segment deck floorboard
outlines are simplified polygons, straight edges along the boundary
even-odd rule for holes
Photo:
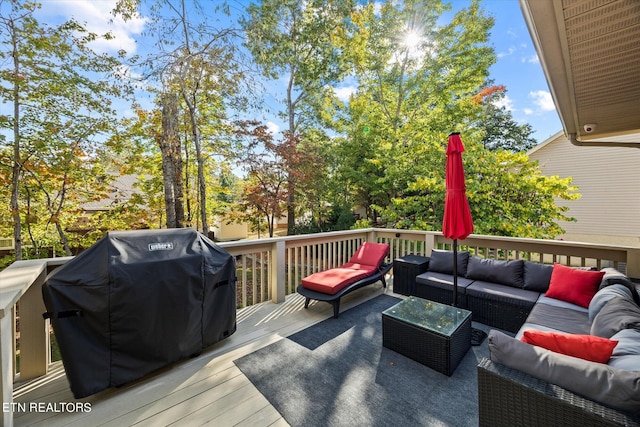
[[[334,315],[330,304],[314,302],[305,310],[303,297],[293,293],[281,305],[267,302],[239,310],[237,314],[237,330],[232,336],[212,346],[195,358],[179,362],[119,388],[110,388],[87,398],[76,400],[70,391],[62,363],[53,363],[47,375],[37,379],[14,385],[14,406],[21,403],[29,409],[34,404],[39,405],[86,402],[91,404],[91,411],[73,413],[31,410],[14,412],[14,426],[27,426],[138,426],[200,425],[225,426],[288,426],[287,422],[236,366],[232,361]],[[392,294],[390,290],[384,290],[379,283],[357,291],[343,298],[341,312],[384,292]]]

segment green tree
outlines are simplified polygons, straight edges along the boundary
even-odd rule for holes
[[[341,80],[344,74],[343,51],[334,41],[342,37],[354,6],[354,0],[343,0],[327,2],[323,0],[265,0],[258,4],[250,4],[247,10],[248,17],[240,20],[247,37],[246,45],[267,78],[274,79],[285,78],[287,82],[282,115],[286,118],[288,137],[283,140],[284,145],[290,143],[291,139],[300,140],[300,135],[308,125],[316,120],[319,114],[318,107],[331,92],[330,86]],[[288,198],[287,204],[288,230],[292,235],[295,227],[296,209],[296,183],[294,175],[288,175]]]
[[[502,150],[488,150],[483,147],[479,133],[464,139],[465,151],[463,155],[466,177],[467,194],[474,223],[474,233],[489,235],[540,238],[552,238],[564,232],[557,222],[574,220],[566,215],[567,207],[557,205],[557,200],[572,200],[579,197],[569,178],[545,177],[536,163],[530,162],[526,154]],[[440,149],[440,163],[433,166],[433,172],[429,178],[423,178],[411,183],[403,197],[395,198],[383,214],[395,227],[441,231],[444,210],[445,190],[445,144]]]
[[[22,226],[24,222],[31,227],[36,223],[33,213],[37,203],[45,207],[39,211],[47,218],[37,218],[40,223],[53,225],[66,254],[71,253],[64,226],[73,216],[67,214],[67,204],[75,199],[79,201],[79,195],[72,196],[74,184],[80,187],[95,180],[96,172],[92,167],[81,167],[79,160],[89,164],[98,150],[98,140],[111,132],[113,124],[117,123],[110,99],[125,94],[127,87],[119,84],[114,73],[120,63],[118,58],[94,52],[91,43],[101,38],[112,39],[110,34],[100,35],[90,32],[78,22],[71,20],[54,27],[39,23],[34,15],[39,3],[28,1],[0,2],[0,59],[9,66],[0,70],[0,95],[3,102],[13,105],[12,115],[3,117],[0,124],[11,131],[8,141],[12,148],[11,159],[12,186],[10,208],[12,214],[17,260],[22,256]],[[21,205],[20,200],[27,201],[27,218],[23,219],[25,211]],[[29,231],[35,246],[34,234]]]
[[[243,109],[246,103],[244,85],[250,81],[238,51],[238,31],[229,25],[220,26],[221,17],[228,17],[228,8],[224,2],[216,3],[214,7],[196,1],[174,0],[159,0],[149,3],[151,19],[147,35],[155,40],[155,50],[135,64],[145,77],[160,84],[161,88],[159,97],[165,100],[175,95],[179,95],[180,102],[177,109],[164,108],[163,121],[166,125],[180,123],[180,141],[175,141],[175,132],[168,132],[167,126],[158,140],[165,159],[164,178],[168,204],[177,202],[175,212],[180,212],[179,175],[178,147],[183,145],[182,161],[185,165],[184,173],[191,173],[188,156],[193,152],[196,168],[195,190],[200,228],[204,233],[208,232],[208,202],[211,197],[207,188],[211,170],[216,166],[213,159],[220,154],[227,156],[231,150],[224,134],[229,130],[226,124],[228,107]],[[191,222],[190,177],[186,176],[183,180],[186,207],[185,222]],[[117,3],[119,9],[130,15],[141,5],[135,0],[122,0]]]
[[[450,23],[439,24],[441,15],[447,8],[439,1],[406,1],[402,3],[385,2],[379,11],[371,3],[353,15],[354,32],[349,41],[353,73],[358,76],[358,90],[351,98],[347,117],[343,124],[347,134],[339,148],[347,160],[339,168],[337,175],[344,178],[354,197],[354,202],[362,206],[370,217],[378,217],[374,211],[388,206],[392,199],[400,198],[417,179],[428,179],[444,135],[454,130],[465,129],[480,117],[482,108],[472,97],[480,91],[487,77],[490,65],[495,61],[495,55],[488,45],[488,36],[493,20],[483,14],[478,1],[473,1],[470,6],[457,12]]]
[[[448,133],[460,130],[467,149],[464,156],[467,172],[469,198],[477,233],[550,238],[561,232],[556,221],[570,219],[554,200],[575,198],[570,181],[544,177],[536,167],[528,163],[526,156],[496,147],[493,151],[485,149],[481,142],[485,136],[493,141],[502,136],[502,148],[507,147],[507,140],[495,129],[486,127],[487,117],[505,124],[513,124],[514,144],[524,144],[530,132],[530,127],[516,125],[506,111],[495,108],[491,102],[502,96],[505,88],[488,84],[489,69],[496,57],[488,42],[493,20],[485,15],[478,1],[472,1],[467,8],[459,10],[449,23],[441,23],[441,14],[448,8],[440,2],[405,1],[401,3],[385,2],[378,11],[371,3],[352,16],[355,30],[348,40],[354,72],[358,77],[358,89],[349,102],[347,114],[339,118],[338,126],[345,131],[346,137],[338,139],[336,150],[342,159],[336,167],[336,186],[347,189],[351,202],[366,209],[369,220],[381,220],[391,227],[441,230],[445,193],[445,150]]]
[[[527,124],[518,124],[514,119],[510,111],[503,106],[499,106],[499,101],[504,100],[506,89],[502,86],[487,86],[476,98],[479,102],[483,102],[485,106],[485,111],[477,126],[485,129],[485,134],[482,140],[484,147],[491,150],[502,149],[515,152],[522,151],[526,151],[537,145],[537,141],[531,136],[533,132],[531,125]]]

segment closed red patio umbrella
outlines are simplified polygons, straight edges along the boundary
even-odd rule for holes
[[[442,232],[445,237],[453,240],[453,275],[454,279],[453,300],[453,306],[457,306],[457,240],[466,238],[473,230],[473,223],[466,193],[465,177],[462,159],[462,152],[465,150],[458,132],[449,135],[447,148],[446,173],[446,193]]]

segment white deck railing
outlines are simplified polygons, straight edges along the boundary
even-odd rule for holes
[[[270,300],[276,303],[284,301],[286,295],[293,293],[303,277],[315,272],[340,265],[347,261],[363,241],[389,243],[391,250],[387,262],[408,254],[429,255],[433,248],[449,248],[452,243],[438,232],[432,232],[370,228],[366,229],[223,243],[219,244],[236,258],[238,283],[237,304],[239,308]],[[13,383],[17,378],[24,380],[44,375],[50,363],[49,324],[42,316],[45,311],[41,290],[48,271],[69,261],[72,257],[17,261],[0,273],[0,356],[2,383],[3,425],[12,425],[11,407]],[[462,248],[484,257],[502,259],[523,259],[576,266],[614,267],[634,278],[640,278],[640,248],[561,241],[472,235],[459,243]],[[16,304],[20,311],[20,373],[16,372]]]

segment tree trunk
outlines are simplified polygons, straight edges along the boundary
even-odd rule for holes
[[[192,101],[187,95],[183,87],[183,97],[188,108],[192,134],[196,154],[198,177],[198,183],[202,232],[206,235],[208,235],[209,229],[207,219],[206,206],[207,208],[206,197],[206,183],[204,173],[204,161],[200,141],[200,134],[197,122],[195,100]]]
[[[179,139],[177,133],[178,128],[177,123],[178,116],[177,109],[177,95],[168,93],[162,95],[162,134],[158,141],[161,152],[165,203],[166,221],[167,228],[178,228],[178,223],[176,213],[176,204],[174,180],[175,175],[173,155],[172,152],[175,146],[174,140]]]
[[[59,222],[55,222],[55,226],[58,233],[66,255],[71,257],[72,253],[72,252],[69,246],[68,238],[67,237]]]
[[[22,260],[21,222],[19,204],[19,187],[21,171],[21,162],[20,158],[21,152],[20,146],[21,138],[19,123],[20,119],[20,103],[19,96],[20,88],[18,78],[20,71],[20,64],[18,58],[18,52],[16,31],[10,22],[12,29],[11,35],[12,39],[14,74],[13,97],[14,110],[13,125],[14,142],[13,147],[12,187],[11,196],[11,215],[13,220],[15,256],[16,260]]]
[[[295,232],[295,181],[290,171],[287,180],[288,199],[287,200],[287,234],[292,236]],[[287,90],[287,107],[289,131],[288,138],[294,138],[296,130],[295,115],[295,102],[293,99],[293,92],[295,77],[294,67],[291,67],[289,80]]]

